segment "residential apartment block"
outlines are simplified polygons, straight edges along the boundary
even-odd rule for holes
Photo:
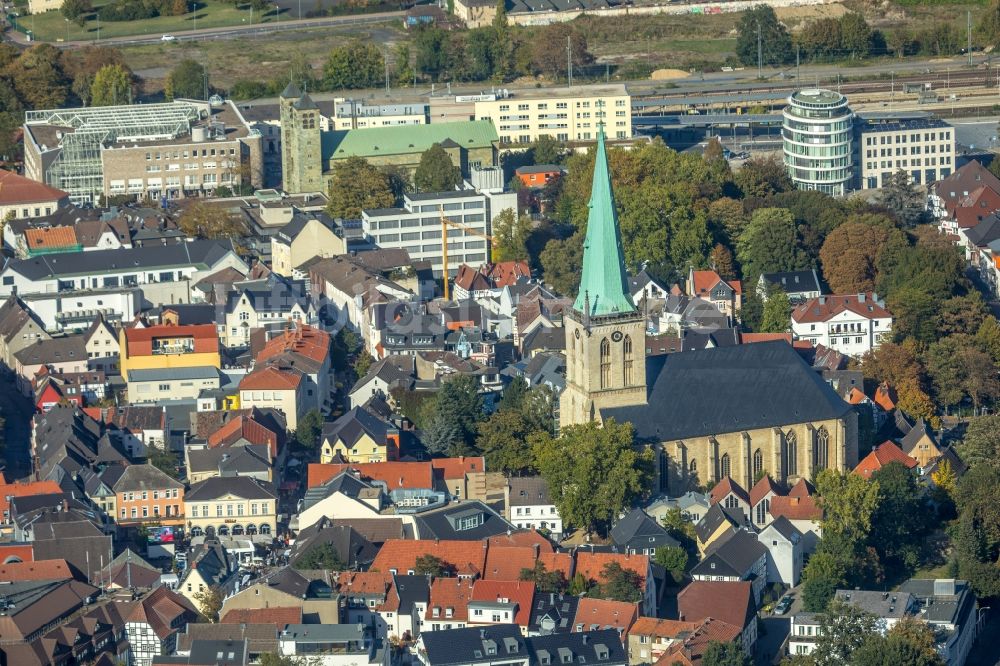
[[[330,130],[345,130],[406,125],[422,125],[428,123],[428,105],[420,103],[412,104],[370,104],[358,99],[335,98],[329,118]],[[325,110],[321,104],[321,112]]]
[[[532,143],[545,134],[562,142],[596,140],[598,123],[604,121],[606,135],[612,139],[627,139],[632,136],[631,99],[624,85],[606,85],[555,89],[524,90],[508,95],[485,95],[475,102],[475,119],[480,120],[491,120],[499,133],[501,144]]]

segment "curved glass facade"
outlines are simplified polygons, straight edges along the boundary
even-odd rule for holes
[[[795,185],[800,189],[821,191],[833,195],[845,195],[852,178],[853,138],[854,117],[843,94],[823,89],[808,89],[795,92],[789,98],[783,113],[783,126],[782,130],[784,163]]]

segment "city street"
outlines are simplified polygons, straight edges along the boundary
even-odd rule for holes
[[[0,392],[0,413],[4,417],[5,453],[5,474],[8,480],[22,479],[30,474],[30,448],[31,418],[34,410],[29,400],[19,393],[14,387],[13,373],[5,368],[0,373],[0,380],[6,384],[7,389]]]

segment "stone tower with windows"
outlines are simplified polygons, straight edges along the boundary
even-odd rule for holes
[[[603,408],[642,405],[647,401],[645,341],[645,317],[635,306],[629,291],[617,213],[612,189],[602,124],[599,129],[580,287],[576,301],[564,319],[567,362],[567,382],[560,399],[560,422],[562,426],[577,424],[600,418],[600,412]]]
[[[293,193],[325,191],[325,185],[322,175],[322,166],[320,120],[320,113],[318,107],[308,94],[303,94],[294,83],[290,83],[280,95],[280,117],[282,141],[282,178],[284,192]]]

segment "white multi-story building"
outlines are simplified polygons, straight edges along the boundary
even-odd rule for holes
[[[336,98],[333,107],[333,111],[329,118],[330,130],[344,130],[403,125],[418,125],[427,124],[428,116],[428,105],[423,103],[409,104],[367,104],[363,100]]]
[[[854,131],[854,114],[848,106],[847,98],[838,92],[822,89],[808,89],[795,92],[788,97],[788,104],[783,111],[783,141],[784,163],[794,184],[801,190],[815,190],[834,195],[843,195],[851,188],[853,174],[852,166]]]
[[[927,185],[946,178],[955,170],[955,135],[953,127],[942,119],[914,119],[870,121],[858,123],[858,152],[857,165],[860,189],[871,189],[883,187],[891,175],[901,170],[907,173],[912,183]]]
[[[474,117],[479,120],[491,120],[499,133],[501,144],[531,143],[546,135],[563,142],[596,140],[599,121],[603,121],[608,139],[629,139],[632,135],[631,98],[623,84],[611,85],[583,86],[559,89],[522,90],[477,96],[474,102]],[[460,96],[455,103],[464,101]]]
[[[362,211],[362,224],[364,235],[380,248],[386,249],[399,248],[407,250],[413,262],[429,261],[435,275],[440,276],[444,268],[442,241],[443,228],[447,229],[448,274],[455,274],[463,263],[480,265],[489,259],[489,243],[486,237],[492,233],[492,221],[506,208],[516,209],[516,194],[489,194],[470,189],[449,192],[404,194],[404,207],[367,210]],[[448,220],[448,224],[442,224],[442,215]]]
[[[792,334],[798,339],[806,340],[815,345],[820,344],[845,354],[857,357],[869,352],[890,336],[893,322],[892,316],[878,296],[872,293],[858,293],[860,294],[820,296],[801,303],[792,310],[791,319]]]
[[[511,477],[505,490],[506,494],[507,520],[520,529],[529,529],[550,531],[556,539],[563,533],[563,522],[556,507],[550,498],[548,486],[541,477]]]

